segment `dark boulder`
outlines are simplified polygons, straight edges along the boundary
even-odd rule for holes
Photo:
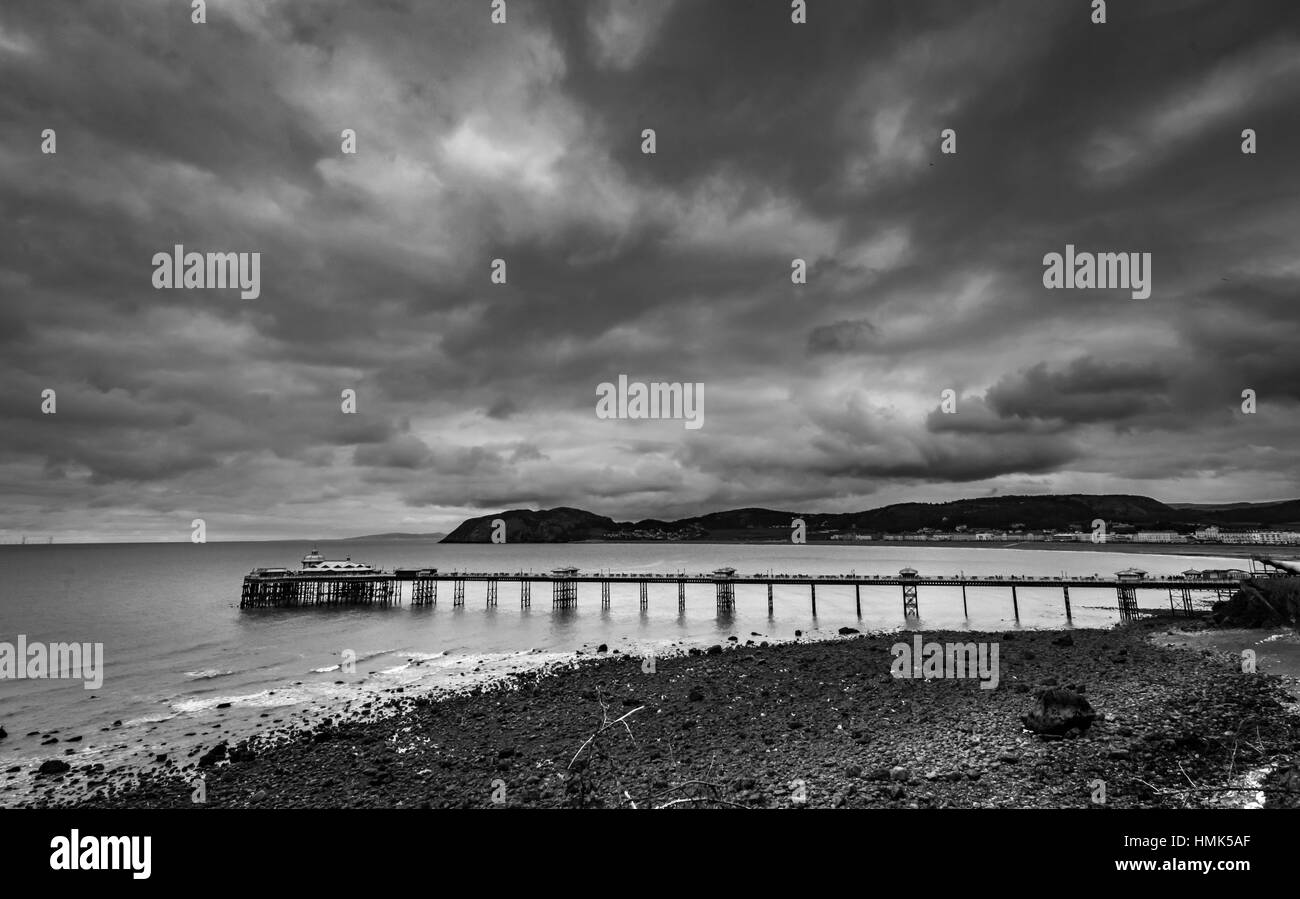
[[[70,770],[71,766],[66,762],[59,760],[49,760],[39,765],[38,774],[43,776],[62,774]]]
[[[223,742],[218,744],[200,757],[197,763],[199,768],[210,767],[227,758],[228,754],[228,748],[227,743]]]
[[[1293,767],[1281,767],[1266,777],[1265,784],[1266,795],[1265,808],[1300,808],[1300,769]]]
[[[1039,696],[1031,712],[1021,718],[1024,726],[1035,733],[1061,736],[1076,728],[1081,734],[1089,728],[1096,715],[1086,698],[1075,692],[1060,688],[1052,688],[1043,691]]]
[[[1215,626],[1238,628],[1258,628],[1288,625],[1294,626],[1300,616],[1300,583],[1286,577],[1274,583],[1266,580],[1243,582],[1239,590],[1228,600],[1215,603],[1212,608],[1211,618]]]

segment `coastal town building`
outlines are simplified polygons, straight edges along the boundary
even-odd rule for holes
[[[836,532],[821,530],[813,532],[818,538],[838,542],[881,540],[899,542],[992,542],[996,543],[1027,542],[1053,542],[1161,544],[1212,543],[1251,545],[1300,545],[1300,531],[1267,530],[1225,531],[1216,526],[1200,528],[1189,534],[1170,529],[1156,530],[1138,530],[1131,525],[1117,523],[1103,531],[1085,530],[1054,531],[976,528],[961,525],[952,531],[924,528],[907,532]],[[702,529],[700,533],[623,531],[606,535],[608,539],[654,539],[685,540],[705,536]]]
[[[1138,531],[1133,538],[1133,542],[1150,543],[1178,543],[1187,542],[1187,537],[1175,531]]]
[[[1258,530],[1256,531],[1232,532],[1222,532],[1219,537],[1219,542],[1233,544],[1276,545],[1291,545],[1300,544],[1300,532],[1268,530]]]

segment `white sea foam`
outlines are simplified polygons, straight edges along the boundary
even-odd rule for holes
[[[244,709],[273,708],[296,705],[318,698],[325,698],[340,693],[337,689],[326,689],[334,685],[317,685],[282,686],[274,690],[265,690],[243,695],[228,695],[200,698],[186,698],[172,703],[171,708],[179,714],[192,714],[215,709],[219,705],[228,703],[230,707]]]
[[[203,669],[201,670],[185,672],[185,676],[194,679],[210,679],[233,675],[234,671],[224,671],[217,669]]]
[[[433,653],[403,652],[396,649],[359,654],[355,660],[359,663],[380,656],[393,654],[407,656],[407,661],[399,666],[382,670],[378,673],[383,673],[396,670],[402,670],[413,665],[417,666],[427,661],[444,657],[446,651]],[[322,674],[336,672],[341,670],[341,662],[333,665],[311,669],[311,673]]]
[[[158,723],[170,720],[177,716],[173,714],[157,714],[142,716],[124,721],[122,727],[128,727]]]
[[[361,663],[371,659],[390,654],[400,653],[402,650],[395,648],[372,650],[361,651],[357,653],[353,661],[357,663]],[[336,664],[311,669],[311,673],[322,674],[335,672],[341,670],[341,662]]]

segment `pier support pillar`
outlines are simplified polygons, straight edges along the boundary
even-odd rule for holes
[[[576,606],[577,598],[577,586],[576,581],[566,578],[557,578],[552,581],[553,601],[553,607],[570,608]]]
[[[1122,585],[1117,587],[1118,604],[1121,621],[1126,623],[1131,621],[1137,616],[1138,610],[1135,587]]]
[[[858,618],[861,619],[862,614],[861,609],[861,599],[860,592],[861,584],[855,584],[855,590],[856,612]]]
[[[720,612],[729,612],[734,610],[735,601],[734,596],[734,584],[729,580],[716,580],[717,604],[717,610]]]
[[[1181,592],[1181,596],[1183,608],[1183,614],[1190,617],[1193,613],[1192,597],[1191,588],[1182,588]]]
[[[610,608],[610,581],[601,581],[601,592],[602,608]]]
[[[1066,615],[1067,619],[1067,623],[1072,623],[1072,613],[1068,585],[1063,585],[1063,593]]]
[[[1015,621],[1019,624],[1018,598],[1016,585],[1012,584],[1012,590],[1013,608]]]
[[[428,578],[417,577],[412,581],[411,594],[411,603],[413,607],[422,606],[429,604],[436,599],[436,581]]]
[[[454,580],[453,606],[464,606],[465,598],[465,581],[460,579]]]
[[[919,617],[918,589],[916,583],[902,583],[903,601],[903,610],[905,618],[911,619]]]
[[[769,618],[773,616],[773,584],[769,581],[767,584],[767,605]]]
[[[679,579],[678,584],[678,594],[679,612],[683,612],[685,609],[686,598],[685,589],[685,581]]]
[[[496,607],[498,598],[498,580],[492,579],[487,582],[487,590],[486,605],[489,607]]]
[[[648,606],[648,584],[645,580],[639,583],[639,600],[640,610],[645,611]]]
[[[967,599],[966,584],[963,582],[962,587],[963,609],[964,617],[968,619],[969,617]]]
[[[814,583],[810,585],[811,609],[813,617],[815,618],[817,614],[816,595],[816,584]]]
[[[531,581],[521,579],[520,584],[520,600],[521,608],[526,608],[531,606]]]

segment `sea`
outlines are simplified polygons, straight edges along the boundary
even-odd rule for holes
[[[297,567],[314,545],[328,558],[349,558],[381,568],[434,567],[444,571],[546,571],[567,564],[585,573],[694,574],[730,565],[742,576],[759,573],[890,575],[909,565],[924,575],[1108,575],[1136,564],[1153,575],[1176,574],[1190,567],[1250,567],[1244,558],[1011,548],[704,543],[452,544],[404,540],[0,546],[0,641],[102,643],[103,683],[88,690],[80,679],[0,679],[0,790],[0,806],[21,798],[33,764],[55,757],[77,766],[93,763],[147,765],[164,752],[179,762],[214,743],[339,714],[396,691],[458,690],[525,667],[569,664],[607,644],[608,651],[643,656],[717,644],[839,638],[839,628],[886,632],[905,628],[899,586],[864,586],[859,619],[852,585],[819,587],[814,617],[807,586],[776,586],[770,617],[765,586],[737,586],[734,613],[719,613],[712,584],[688,585],[685,610],[679,613],[676,583],[650,583],[648,609],[641,610],[636,580],[613,583],[610,608],[602,608],[599,584],[580,584],[577,608],[553,609],[549,584],[533,583],[530,608],[521,608],[518,584],[502,583],[496,607],[486,605],[486,584],[468,583],[464,606],[453,607],[450,584],[441,584],[436,606],[240,610],[241,578],[255,567]],[[920,587],[918,628],[992,630],[1066,626],[1060,589],[1018,588],[1020,618],[1017,624],[1008,587],[970,588],[964,615],[960,588]],[[1074,627],[1107,627],[1117,622],[1116,597],[1112,589],[1071,588]],[[1168,607],[1165,591],[1139,591],[1142,607]],[[345,670],[344,658],[355,658],[355,671]]]

